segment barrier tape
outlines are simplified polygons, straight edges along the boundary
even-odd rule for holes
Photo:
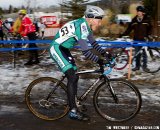
[[[160,42],[151,42],[135,41],[128,42],[124,41],[97,41],[97,42],[101,47],[108,48],[123,48],[130,47],[141,46],[156,47],[160,47]],[[50,43],[53,41],[51,40],[9,40],[11,41],[7,40],[3,40],[5,41],[0,41],[0,44],[13,44],[12,48],[3,48],[5,47],[0,48],[0,52],[5,51],[12,51],[27,50],[35,50],[48,49],[48,47],[44,47],[40,48],[39,47],[35,48],[18,48],[14,47],[14,43],[15,44],[19,43],[24,44],[22,43],[26,44],[37,43],[35,44],[44,43],[42,44]],[[80,48],[80,46],[75,46],[75,48]],[[90,44],[89,47],[92,47]]]

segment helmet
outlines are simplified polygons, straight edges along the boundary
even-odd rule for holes
[[[24,9],[21,10],[20,9],[18,13],[21,14],[26,15],[27,13],[28,12]]]
[[[94,6],[88,5],[86,11],[84,13],[85,17],[88,18],[102,19],[105,13],[104,12],[100,7],[96,6]]]
[[[142,6],[137,6],[136,10],[141,12],[145,12],[145,8]]]

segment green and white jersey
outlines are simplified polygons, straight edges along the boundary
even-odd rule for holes
[[[62,27],[55,36],[53,42],[52,41],[51,45],[58,44],[66,48],[73,48],[77,42],[78,41],[81,39],[86,40],[87,42],[88,36],[91,32],[92,34],[92,32],[89,26],[88,25],[87,20],[86,22],[85,18],[79,18],[81,19],[74,20],[67,23],[63,26]]]

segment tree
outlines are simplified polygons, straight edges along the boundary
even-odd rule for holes
[[[152,17],[154,20],[156,18],[157,4],[158,3],[157,0],[143,0],[144,5],[146,9],[146,13]]]
[[[0,6],[0,15],[2,15],[3,14],[3,10]]]
[[[71,1],[64,2],[61,4],[59,5],[61,5],[62,13],[70,13],[73,15],[71,16],[67,16],[69,20],[74,19],[76,19],[81,17],[85,14],[84,13],[86,7],[85,3],[89,1],[90,0],[69,0]]]
[[[125,3],[121,5],[121,13],[124,14],[128,14],[129,12],[129,4],[127,3]]]
[[[19,9],[15,7],[13,10],[14,13],[16,13],[20,10]]]
[[[13,11],[13,6],[11,4],[9,7],[9,13],[12,13]]]

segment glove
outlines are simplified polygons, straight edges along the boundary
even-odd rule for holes
[[[108,63],[110,63],[106,60],[104,59],[100,59],[96,62],[101,66],[102,66]]]
[[[113,57],[111,53],[105,52],[107,53],[102,54],[104,58],[108,61],[112,60],[112,56]]]

